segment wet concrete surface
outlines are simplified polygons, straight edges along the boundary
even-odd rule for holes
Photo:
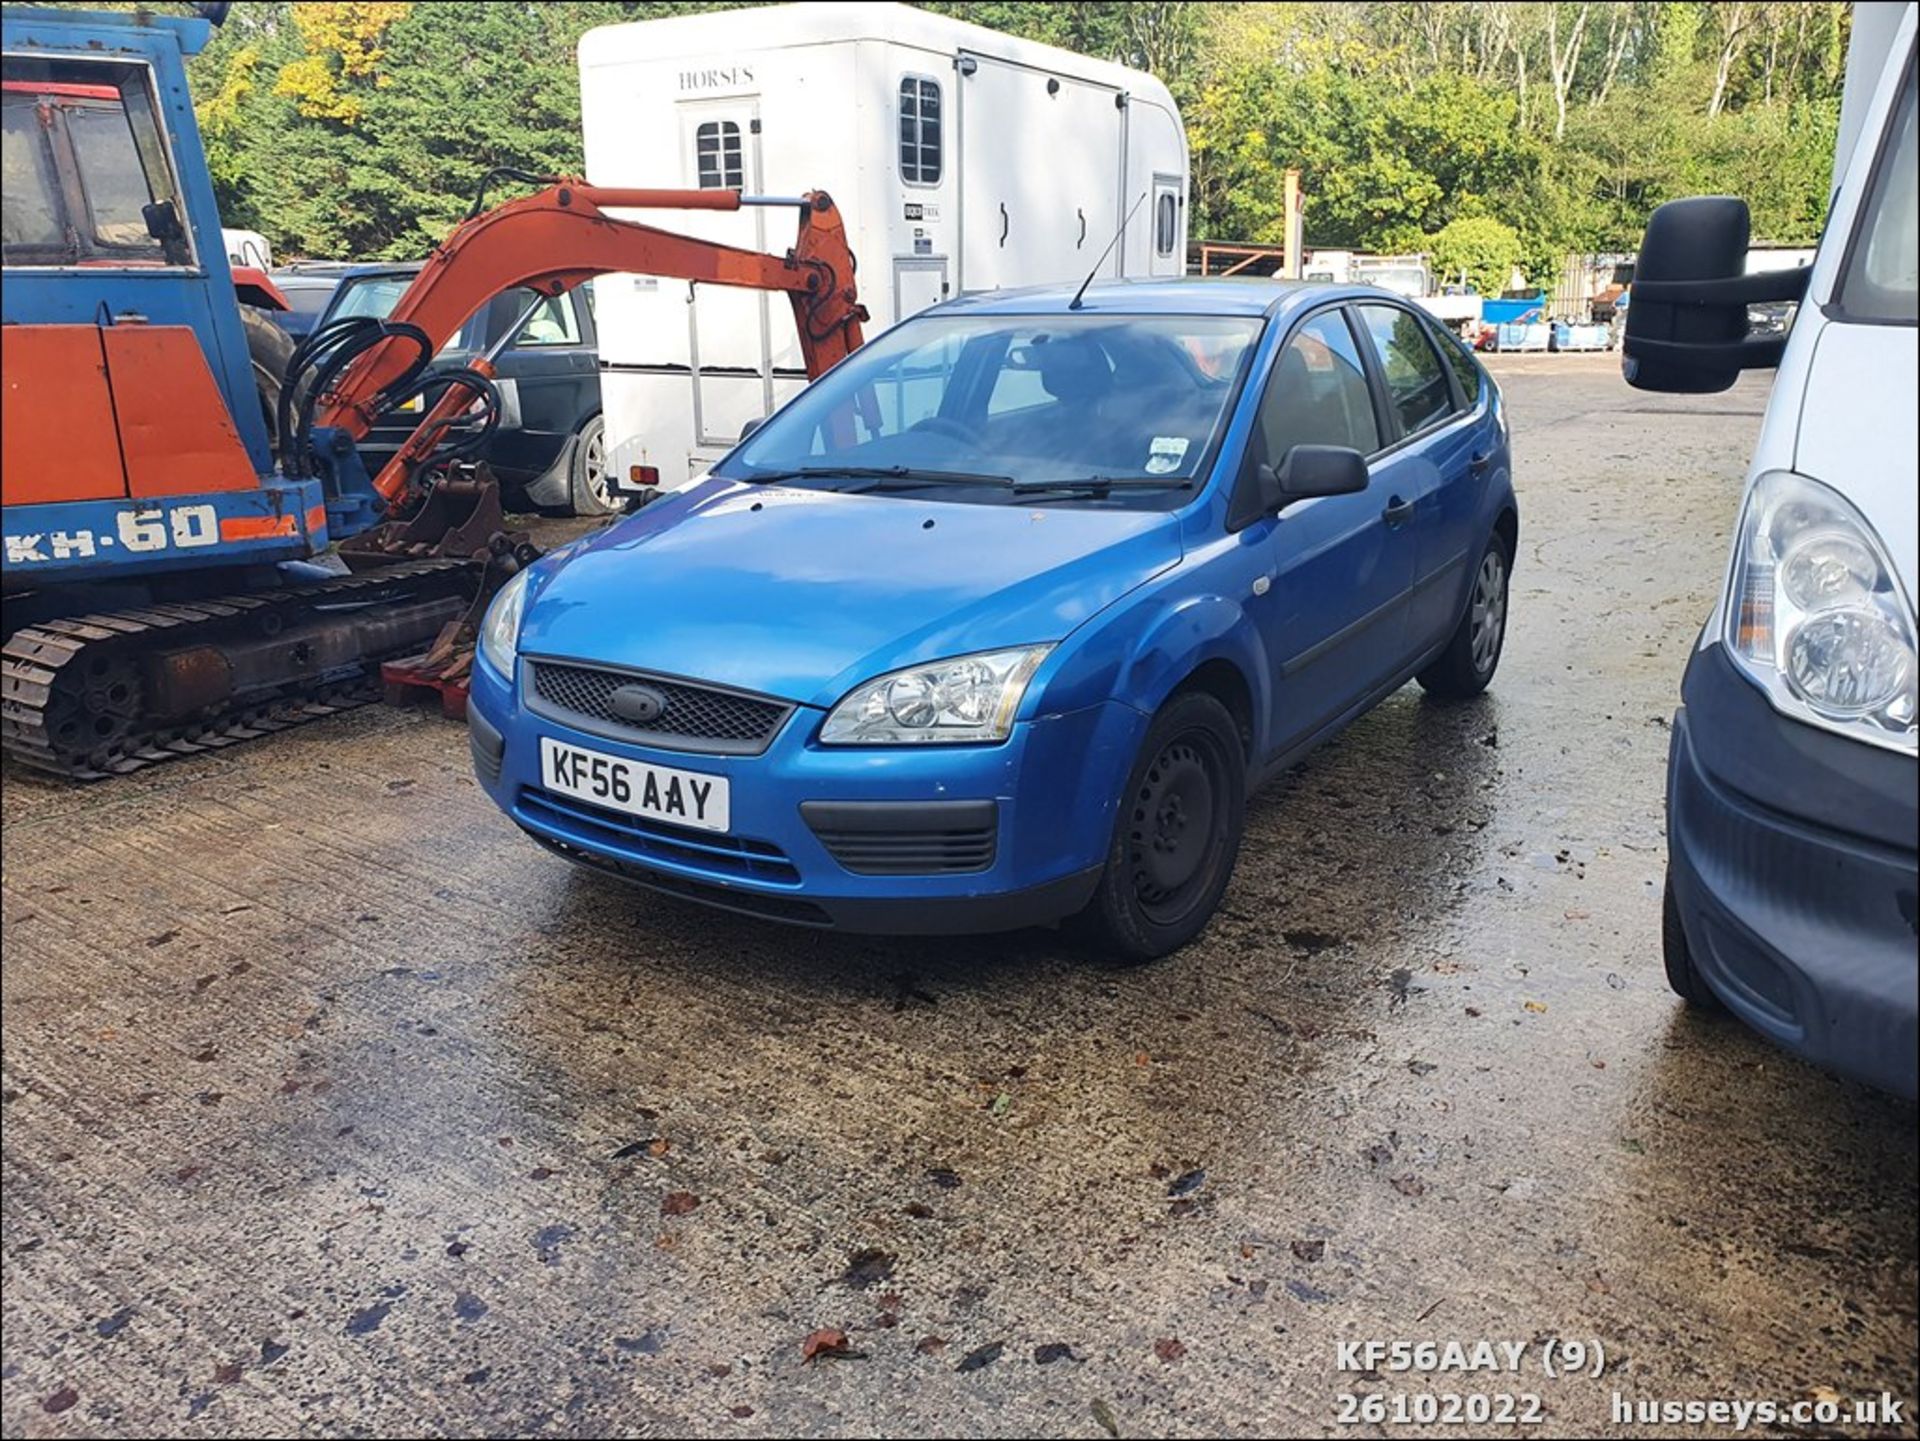
[[[1915,1111],[1801,1065],[1734,1025],[1689,1017],[1664,988],[1658,949],[1663,763],[1679,675],[1716,584],[1766,381],[1711,398],[1649,399],[1624,389],[1610,357],[1495,359],[1513,411],[1524,517],[1508,650],[1491,695],[1452,709],[1406,689],[1257,800],[1226,907],[1200,942],[1158,966],[1103,970],[1047,932],[941,942],[835,938],[707,912],[574,871],[513,832],[471,782],[462,732],[432,714],[376,708],[106,785],[73,789],[9,771],[4,802],[4,1427],[7,1435],[415,1433],[1418,1434],[1421,1427],[1337,1426],[1340,1394],[1537,1393],[1544,1435],[1613,1429],[1610,1400],[1916,1396]],[[1338,1342],[1424,1338],[1532,1342],[1521,1375],[1362,1376],[1336,1369]],[[1552,1380],[1536,1361],[1549,1338],[1599,1340],[1603,1377]],[[856,1358],[801,1359],[817,1328],[843,1329]]]

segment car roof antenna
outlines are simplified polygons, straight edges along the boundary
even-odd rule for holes
[[[1071,312],[1081,308],[1084,294],[1129,225],[1134,214],[1147,196],[1144,190],[1126,214],[1118,228],[1070,302],[1068,308]]]

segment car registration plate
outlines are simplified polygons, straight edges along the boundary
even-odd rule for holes
[[[729,783],[725,777],[654,766],[613,756],[541,737],[542,782],[545,788],[603,807],[659,821],[708,831],[725,832],[729,826]]]

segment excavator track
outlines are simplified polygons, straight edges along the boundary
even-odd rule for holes
[[[73,779],[103,779],[274,732],[380,698],[379,661],[424,648],[439,627],[459,617],[473,600],[482,568],[470,560],[435,559],[400,564],[300,586],[74,616],[20,628],[0,648],[0,745],[18,763]],[[228,693],[203,706],[156,709],[154,696],[181,681],[204,683],[210,669],[228,684]]]

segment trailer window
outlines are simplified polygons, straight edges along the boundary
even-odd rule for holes
[[[1177,237],[1177,202],[1173,192],[1163,192],[1158,199],[1156,206],[1155,242],[1157,255],[1170,256],[1174,253]]]
[[[942,178],[942,123],[941,90],[939,82],[929,77],[907,76],[901,80],[899,122],[900,168],[903,181],[910,184],[937,185]]]
[[[744,189],[743,153],[740,127],[735,121],[704,121],[695,130],[697,188],[706,189]]]

